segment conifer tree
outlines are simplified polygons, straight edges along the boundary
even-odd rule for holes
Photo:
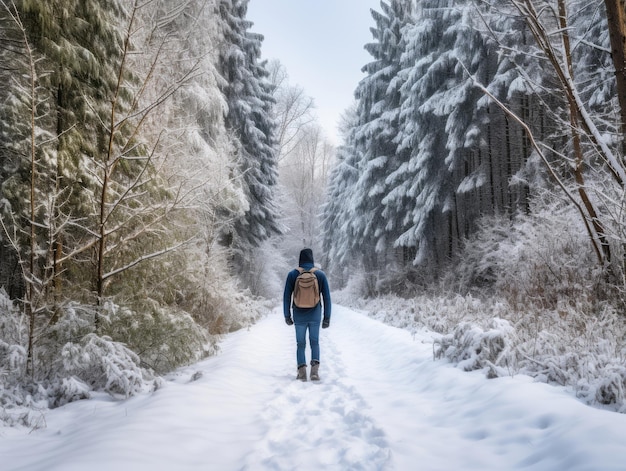
[[[234,142],[237,160],[247,200],[248,207],[243,216],[235,218],[229,243],[233,250],[238,270],[247,271],[246,263],[254,249],[271,236],[280,233],[277,210],[275,206],[275,188],[277,181],[277,148],[274,136],[276,125],[272,118],[271,108],[274,100],[271,95],[272,89],[265,63],[260,61],[262,36],[250,31],[251,22],[246,19],[248,0],[219,0],[219,15],[222,21],[223,39],[220,49],[219,70],[223,79],[221,87],[226,99],[227,108],[225,122]]]
[[[387,183],[387,177],[398,168],[406,157],[407,153],[398,150],[395,139],[399,132],[402,77],[400,75],[400,60],[405,48],[401,30],[413,21],[412,16],[413,2],[393,0],[388,3],[381,1],[382,13],[371,11],[376,25],[371,30],[375,41],[364,46],[374,60],[363,67],[366,78],[361,80],[355,94],[358,103],[354,147],[360,158],[358,165],[360,171],[358,180],[353,189],[352,198],[355,214],[359,216],[354,222],[356,235],[353,249],[357,252],[366,254],[364,258],[370,265],[370,269],[375,269],[377,264],[375,253],[380,253],[383,257],[397,235],[397,226],[393,220],[383,217],[384,206],[382,202],[390,190]]]
[[[24,0],[16,3],[19,16],[23,22],[28,40],[41,57],[36,63],[39,88],[37,110],[42,116],[39,120],[41,131],[48,136],[45,157],[40,159],[38,166],[45,165],[49,170],[44,174],[52,186],[46,189],[48,204],[47,224],[50,235],[48,242],[51,259],[46,262],[52,273],[55,296],[62,287],[61,279],[74,279],[74,291],[79,287],[90,289],[91,276],[60,262],[65,256],[90,238],[89,229],[95,229],[95,194],[98,184],[96,158],[107,145],[107,135],[99,124],[107,121],[111,98],[117,82],[119,69],[116,62],[120,57],[123,39],[119,27],[125,11],[119,0],[94,1],[56,0],[37,2]],[[81,219],[81,224],[69,223]]]
[[[481,132],[486,121],[485,110],[476,106],[482,94],[475,88],[469,74],[487,77],[494,61],[479,32],[472,26],[471,7],[468,3],[448,0],[428,0],[419,3],[414,24],[404,29],[406,47],[402,57],[401,74],[404,78],[401,90],[401,104],[399,132],[396,138],[399,152],[409,153],[409,157],[389,176],[388,181],[392,189],[384,201],[386,217],[398,223],[403,233],[395,241],[397,246],[415,249],[415,263],[431,262],[439,267],[458,250],[461,238],[467,235],[467,225],[482,211],[477,199],[478,189],[487,183],[487,165],[480,153]]]
[[[343,144],[337,148],[335,165],[330,173],[327,190],[326,202],[323,209],[323,237],[322,241],[323,251],[327,259],[330,270],[338,277],[338,285],[340,285],[343,273],[355,263],[352,257],[356,255],[353,251],[353,244],[357,236],[356,229],[357,216],[354,211],[351,197],[359,176],[358,166],[360,156],[354,145],[354,139],[356,115],[352,112],[347,112],[346,117],[348,121],[343,138]]]

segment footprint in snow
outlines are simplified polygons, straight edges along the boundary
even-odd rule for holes
[[[376,470],[386,469],[391,459],[391,454],[384,431],[378,427],[366,412],[368,405],[354,387],[346,384],[343,380],[345,369],[331,341],[327,340],[324,346],[328,360],[320,372],[323,376],[320,382],[301,382],[295,380],[295,374],[286,379],[281,374],[281,385],[276,391],[276,397],[268,403],[260,417],[267,428],[264,438],[245,460],[249,465],[243,469],[258,469],[259,463],[269,470],[279,471],[296,469],[301,470],[313,469]]]

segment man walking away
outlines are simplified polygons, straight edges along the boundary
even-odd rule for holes
[[[300,251],[299,262],[299,267],[289,272],[286,280],[283,301],[283,307],[285,322],[289,325],[295,325],[296,339],[297,379],[307,381],[306,367],[307,367],[305,354],[307,331],[311,350],[311,365],[310,380],[319,380],[320,349],[319,342],[320,323],[322,328],[329,328],[331,313],[331,301],[328,281],[324,272],[314,266],[313,252],[309,247]]]

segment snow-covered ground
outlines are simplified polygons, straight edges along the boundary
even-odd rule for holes
[[[442,361],[433,361],[431,336],[427,332],[413,336],[406,331],[390,327],[357,312],[335,305],[330,329],[322,330],[322,382],[295,382],[295,341],[293,329],[285,325],[279,309],[248,330],[229,335],[222,344],[220,354],[170,376],[164,387],[153,393],[120,402],[101,396],[44,413],[45,428],[34,430],[0,428],[0,467],[1,471],[142,470],[420,470],[425,471],[494,470],[599,471],[626,470],[626,415],[600,410],[583,405],[565,391],[519,376],[489,380],[480,372],[466,373]]]

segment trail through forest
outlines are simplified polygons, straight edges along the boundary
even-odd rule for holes
[[[331,327],[321,332],[321,382],[295,382],[295,338],[292,328],[286,326],[278,309],[249,329],[231,334],[222,341],[220,354],[174,373],[158,391],[125,401],[114,401],[103,395],[41,414],[43,428],[36,430],[0,429],[0,454],[2,471],[71,470],[412,470],[597,470],[626,470],[626,416],[585,406],[565,391],[518,376],[489,380],[480,372],[466,373],[442,361],[433,361],[431,333],[415,334],[387,326],[358,312],[335,305]]]

